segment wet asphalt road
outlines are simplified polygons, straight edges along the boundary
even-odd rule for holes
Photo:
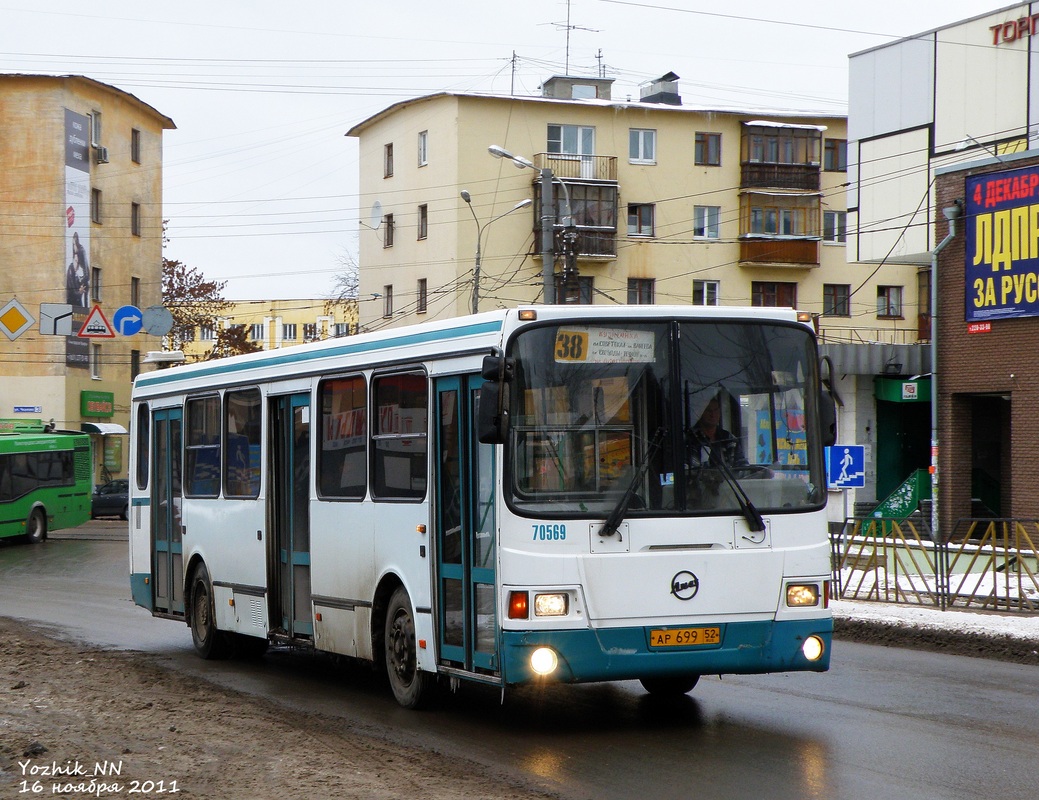
[[[705,678],[688,697],[664,704],[650,700],[636,683],[513,690],[502,701],[501,692],[467,685],[455,695],[445,691],[427,712],[408,712],[396,706],[384,685],[366,669],[340,665],[330,659],[276,649],[258,663],[206,662],[194,656],[186,625],[153,618],[130,601],[125,522],[97,520],[36,546],[0,544],[0,615],[24,620],[61,636],[101,646],[140,651],[176,669],[231,688],[275,698],[288,714],[313,712],[344,717],[353,726],[393,740],[471,759],[568,798],[733,800],[737,798],[863,800],[884,797],[943,800],[1034,798],[1039,776],[1037,749],[1039,718],[1039,668],[923,652],[837,642],[830,673]]]

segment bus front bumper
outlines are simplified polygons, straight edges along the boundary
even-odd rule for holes
[[[684,675],[725,674],[754,674],[794,671],[826,671],[829,667],[833,625],[830,618],[775,622],[748,622],[701,626],[719,628],[717,643],[651,647],[651,631],[661,629],[644,627],[540,631],[503,631],[503,678],[508,685],[544,681],[566,683],[623,680]],[[558,666],[548,674],[539,675],[530,664],[535,652],[547,648],[554,652]],[[814,637],[812,644],[823,646],[818,658],[811,660],[805,655],[805,642]]]

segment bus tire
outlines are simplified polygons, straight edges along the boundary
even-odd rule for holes
[[[393,693],[398,703],[405,708],[414,709],[420,707],[427,697],[431,677],[419,669],[417,661],[417,648],[413,609],[407,592],[402,585],[394,591],[388,604],[384,632],[386,670]]]
[[[26,527],[25,540],[30,543],[41,543],[46,537],[46,517],[42,508],[36,507],[30,513],[26,523]]]
[[[685,675],[679,676],[644,678],[640,679],[640,683],[649,694],[657,696],[676,696],[686,694],[696,686],[699,680],[700,675]]]
[[[205,564],[199,564],[193,574],[190,586],[190,599],[191,607],[190,626],[194,647],[201,657],[208,660],[224,658],[228,655],[228,636],[217,629],[215,618],[215,605],[211,581]]]

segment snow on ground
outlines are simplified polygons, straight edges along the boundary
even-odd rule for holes
[[[835,619],[844,619],[934,630],[942,630],[964,633],[1003,636],[1039,642],[1039,617],[1021,614],[952,609],[944,611],[934,607],[844,600],[832,600],[830,604]]]

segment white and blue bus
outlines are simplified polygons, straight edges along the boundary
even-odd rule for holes
[[[133,598],[154,615],[185,621],[202,657],[263,654],[269,643],[303,646],[372,662],[385,670],[398,703],[417,707],[438,676],[501,685],[638,679],[650,693],[685,693],[704,675],[828,669],[832,629],[823,447],[832,441],[833,402],[821,386],[814,332],[794,311],[759,308],[530,306],[195,364],[139,375],[132,394],[130,565]]]

